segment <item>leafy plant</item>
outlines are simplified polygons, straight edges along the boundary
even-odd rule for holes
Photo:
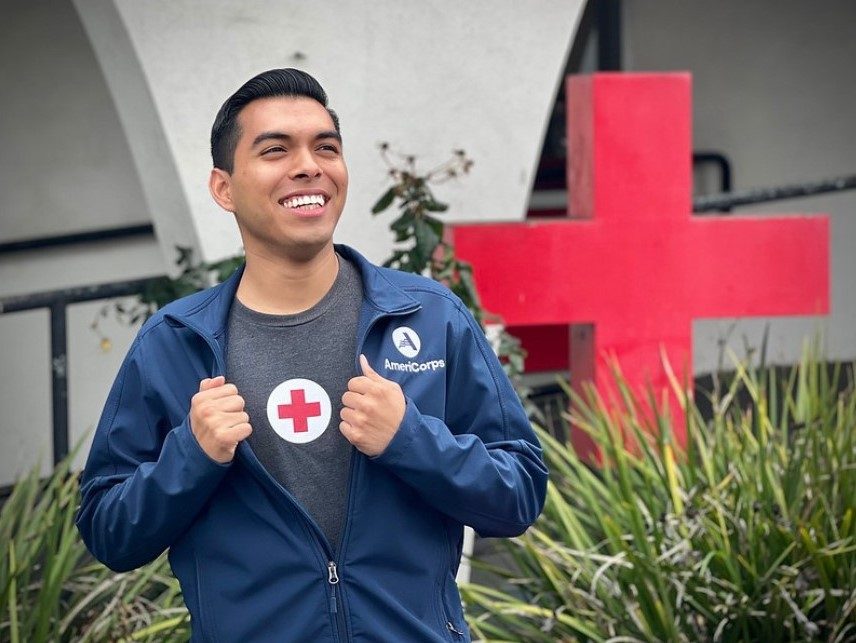
[[[383,265],[403,271],[426,275],[446,286],[459,297],[483,329],[488,321],[499,323],[501,319],[485,311],[480,302],[470,263],[457,259],[453,246],[449,243],[445,224],[439,217],[449,206],[436,198],[431,187],[467,174],[473,165],[464,150],[455,150],[449,160],[423,173],[418,172],[415,156],[393,153],[387,143],[380,143],[381,155],[389,170],[392,185],[373,206],[372,215],[378,215],[397,204],[398,214],[388,226],[395,234],[396,247]],[[528,402],[529,390],[522,381],[523,364],[525,355],[519,340],[502,329],[496,336],[494,347],[507,373],[531,415],[537,416],[538,410]]]
[[[713,417],[705,421],[689,396],[682,395],[687,412],[688,447],[684,453],[675,446],[667,412],[657,413],[651,427],[616,370],[616,382],[622,394],[622,408],[611,408],[590,389],[585,400],[575,398],[579,409],[572,421],[592,436],[602,450],[604,467],[593,471],[572,449],[541,431],[551,476],[545,513],[524,536],[499,545],[511,561],[512,571],[480,563],[498,581],[463,587],[472,633],[489,641],[673,641],[677,642],[796,641],[856,641],[856,400],[852,367],[830,369],[807,356],[784,379],[771,370],[753,371],[740,366],[728,386],[711,400]]]
[[[395,234],[395,242],[400,245],[385,262],[385,266],[408,272],[427,275],[444,284],[457,294],[473,313],[479,323],[483,325],[483,316],[470,265],[455,258],[452,247],[445,239],[445,225],[436,215],[448,210],[448,205],[437,200],[430,187],[468,173],[473,163],[462,150],[456,150],[450,160],[422,174],[418,173],[416,166],[416,157],[411,155],[398,155],[401,165],[393,162],[388,144],[382,142],[380,149],[393,183],[372,208],[372,214],[377,215],[385,211],[398,200],[399,215],[388,225]]]
[[[51,641],[100,642],[135,641],[164,642],[185,641],[189,638],[189,616],[184,605],[177,580],[172,575],[165,556],[134,572],[115,573],[91,558],[73,525],[78,502],[78,477],[69,471],[75,452],[58,464],[49,479],[41,480],[38,466],[18,483],[0,512],[0,640],[12,643],[42,643]]]
[[[242,255],[232,256],[217,262],[196,262],[191,247],[176,246],[177,255],[176,264],[181,270],[177,277],[166,276],[149,279],[130,305],[120,302],[103,305],[91,326],[92,330],[100,336],[103,350],[111,349],[111,342],[100,330],[99,321],[108,316],[112,310],[117,318],[129,326],[146,320],[164,305],[181,297],[192,294],[223,281],[237,269],[245,259]]]
[[[416,156],[396,155],[402,164],[398,165],[392,159],[388,143],[380,146],[381,155],[388,167],[393,184],[372,207],[372,215],[378,215],[398,201],[399,216],[389,224],[398,246],[383,265],[404,271],[427,275],[445,285],[460,298],[483,328],[486,321],[499,322],[499,318],[487,314],[481,307],[470,264],[456,259],[453,247],[446,240],[445,224],[436,216],[448,209],[448,205],[438,200],[429,187],[467,174],[474,163],[463,150],[456,150],[451,159],[421,175],[416,169]],[[178,246],[176,263],[182,269],[177,277],[152,278],[130,306],[119,301],[101,308],[91,327],[100,337],[103,351],[109,350],[113,344],[100,330],[99,321],[113,311],[117,318],[129,325],[148,319],[159,308],[180,297],[194,293],[226,279],[245,260],[241,254],[213,263],[196,262],[191,248]],[[532,417],[539,417],[539,410],[528,401],[530,391],[522,381],[525,352],[517,338],[502,330],[494,338],[495,348],[504,368]]]

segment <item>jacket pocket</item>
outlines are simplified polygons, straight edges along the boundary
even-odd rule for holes
[[[445,584],[440,585],[438,594],[440,613],[443,627],[446,639],[454,643],[462,643],[469,642],[470,638],[461,608],[459,595],[453,581],[447,580]],[[458,608],[453,608],[456,603]],[[449,587],[451,581],[451,592]]]
[[[196,576],[197,611],[196,618],[191,619],[192,641],[199,641],[203,643],[216,643],[217,639],[214,633],[214,624],[212,620],[214,612],[208,604],[208,598],[203,581],[203,570],[198,557],[194,552],[194,560]]]

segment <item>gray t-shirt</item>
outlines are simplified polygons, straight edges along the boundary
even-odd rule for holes
[[[341,401],[349,379],[355,375],[356,334],[362,297],[362,282],[357,268],[339,255],[339,271],[331,290],[312,309],[293,315],[272,315],[251,310],[235,299],[229,315],[226,376],[244,398],[253,431],[247,442],[268,472],[287,489],[317,522],[335,551],[341,538],[345,518],[351,446],[339,431]]]

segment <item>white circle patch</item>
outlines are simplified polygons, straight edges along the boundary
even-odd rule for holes
[[[408,327],[401,326],[395,329],[392,334],[392,339],[395,346],[401,354],[408,358],[413,358],[418,354],[421,347],[421,341],[417,333]]]
[[[300,444],[311,442],[321,436],[329,426],[331,415],[331,403],[328,395],[322,387],[311,379],[294,378],[279,384],[270,394],[267,404],[267,414],[270,425],[279,436],[288,442]]]

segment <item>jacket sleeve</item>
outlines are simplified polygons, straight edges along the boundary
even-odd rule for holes
[[[433,507],[462,523],[471,526],[482,536],[515,536],[526,530],[540,514],[544,504],[547,480],[547,470],[542,458],[540,445],[517,395],[480,328],[468,312],[458,304],[450,344],[447,349],[446,421],[421,413],[412,400],[408,398],[404,418],[396,434],[384,452],[374,459],[388,468],[403,481],[412,487]]]
[[[217,463],[203,452],[191,430],[188,416],[176,427],[169,426],[158,397],[149,386],[141,334],[136,340],[124,362],[108,396],[81,479],[81,503],[76,520],[76,524],[89,550],[96,558],[115,571],[126,571],[143,565],[154,559],[175,541],[189,525],[222,479],[229,466]]]

